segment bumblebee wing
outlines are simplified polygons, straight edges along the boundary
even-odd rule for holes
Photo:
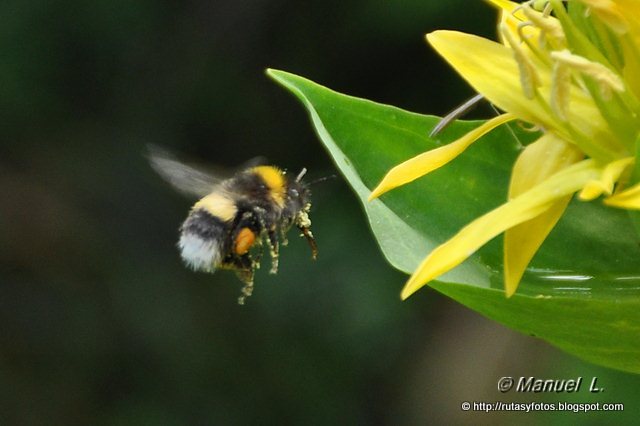
[[[188,195],[200,197],[208,194],[220,183],[222,179],[190,165],[184,163],[175,158],[170,152],[154,145],[149,145],[148,150],[148,159],[153,169],[163,178],[181,192]]]
[[[266,157],[262,156],[256,156],[241,164],[238,168],[238,170],[243,170],[255,167],[257,166],[268,165],[268,161]]]

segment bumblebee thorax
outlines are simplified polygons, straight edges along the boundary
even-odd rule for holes
[[[285,199],[287,182],[285,177],[283,171],[276,167],[272,166],[258,166],[251,169],[251,171],[261,179],[268,189],[269,195],[278,206],[283,207]]]

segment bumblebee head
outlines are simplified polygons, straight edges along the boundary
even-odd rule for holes
[[[311,193],[307,185],[301,180],[306,173],[306,168],[303,168],[294,180],[290,181],[287,190],[287,208],[293,217],[297,211],[308,211],[311,205],[310,201]]]

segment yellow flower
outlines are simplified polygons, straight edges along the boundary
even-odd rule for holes
[[[372,192],[371,199],[445,165],[486,133],[508,121],[516,119],[530,123],[542,131],[541,137],[523,149],[512,169],[507,202],[475,220],[429,254],[408,281],[401,294],[403,300],[429,282],[458,265],[491,239],[504,232],[504,274],[505,292],[508,297],[514,293],[528,264],[564,212],[574,193],[585,202],[603,196],[605,205],[640,210],[640,183],[625,189],[636,163],[636,147],[640,130],[640,0],[575,0],[567,3],[557,0],[519,4],[504,0],[489,0],[500,12],[498,31],[500,43],[455,31],[437,31],[427,35],[427,40],[472,87],[505,113],[489,121],[453,143],[424,153],[393,168]]]

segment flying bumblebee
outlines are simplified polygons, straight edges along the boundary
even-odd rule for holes
[[[255,270],[259,268],[263,242],[269,245],[271,260],[271,273],[276,273],[278,268],[279,246],[287,244],[286,233],[295,224],[310,246],[313,260],[317,258],[317,245],[310,229],[311,223],[308,215],[311,207],[309,188],[301,181],[307,169],[302,170],[295,178],[291,178],[286,172],[274,166],[256,165],[248,167],[228,179],[221,179],[179,161],[167,152],[156,147],[150,147],[149,159],[152,166],[162,177],[182,192],[200,197],[191,209],[186,219],[181,226],[178,245],[182,258],[186,265],[197,271],[213,272],[217,269],[232,269],[245,285],[238,301],[241,305],[252,292]],[[251,251],[258,252],[254,258]],[[251,250],[257,246],[261,250]]]

